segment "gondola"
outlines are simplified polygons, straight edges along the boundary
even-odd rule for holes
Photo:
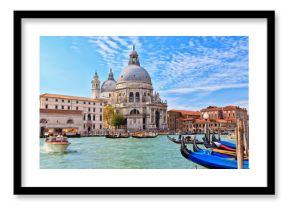
[[[220,156],[228,158],[232,158],[235,157],[236,159],[236,150],[234,151],[227,150],[221,149],[213,149],[209,150],[211,151],[213,155]],[[197,140],[193,141],[193,149],[196,153],[197,152],[202,149],[200,148],[199,148],[195,142]],[[247,159],[247,157],[244,158]]]
[[[143,135],[145,136],[136,135],[132,135],[133,138],[137,138],[141,139],[146,138],[155,138],[159,135],[152,136],[146,135],[148,136]]]
[[[171,141],[178,144],[181,144],[181,140],[176,139],[167,135],[167,138]],[[185,137],[185,144],[193,144],[193,141],[191,140],[187,140]],[[203,144],[203,142],[198,140],[196,140],[196,144]]]
[[[209,150],[205,150],[198,148],[196,144],[195,143],[193,144],[194,150],[192,151],[187,149],[187,148],[183,139],[181,143],[181,146],[180,150],[182,155],[187,159],[193,162],[201,165],[208,168],[217,169],[237,169],[237,161],[235,158],[227,156],[228,155],[214,153],[213,151]],[[249,164],[248,160],[244,160],[244,169],[248,169],[249,168]]]
[[[136,133],[132,134],[132,137],[135,138],[141,138],[139,139],[143,138],[141,139],[146,138],[156,138],[158,135],[158,133],[150,132],[139,132],[141,133]]]
[[[214,137],[211,144],[206,137],[201,138],[203,139],[204,146],[207,148],[215,148],[227,150],[231,151],[235,151],[236,149],[236,145],[232,143],[225,141],[219,140],[221,141],[217,141]]]
[[[108,138],[113,139],[125,138],[129,138],[129,135],[107,135],[104,137]]]
[[[226,141],[219,139],[221,138],[218,139],[216,138],[214,134],[213,133],[212,140],[214,142],[216,142],[221,143],[221,144],[230,148],[236,149],[236,144]]]

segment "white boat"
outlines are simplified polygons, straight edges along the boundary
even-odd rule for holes
[[[47,137],[44,144],[44,148],[46,152],[65,152],[70,144],[72,144],[68,141],[67,137]]]

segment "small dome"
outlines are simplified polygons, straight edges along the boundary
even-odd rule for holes
[[[113,75],[112,68],[110,68],[110,70],[108,78],[102,85],[101,88],[101,92],[110,92],[114,91],[116,86],[116,82]]]
[[[114,80],[107,80],[102,84],[101,89],[102,94],[104,92],[111,92],[115,90],[116,85],[116,81]]]
[[[119,83],[125,81],[140,81],[146,83],[151,84],[151,79],[149,74],[145,69],[138,65],[132,64],[130,64],[124,68],[119,76],[117,83]]]

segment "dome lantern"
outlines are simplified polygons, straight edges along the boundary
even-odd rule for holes
[[[135,45],[133,45],[133,49],[131,53],[130,52],[130,57],[128,65],[136,65],[140,66],[139,57],[138,59],[138,54],[135,50]]]

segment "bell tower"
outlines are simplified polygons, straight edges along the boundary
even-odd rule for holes
[[[95,74],[92,81],[91,80],[92,86],[92,98],[97,99],[95,98],[100,98],[100,83],[99,78],[97,72],[95,72]]]

